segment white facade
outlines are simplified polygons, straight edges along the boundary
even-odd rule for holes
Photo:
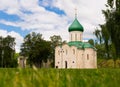
[[[71,45],[68,43],[61,46],[57,46],[55,49],[55,68],[97,68],[97,57],[95,48],[93,47],[88,43],[86,43],[82,42],[83,35],[83,31],[81,31],[77,29],[78,30],[71,30],[69,33],[69,39],[71,44],[72,42],[72,45]],[[72,25],[72,29],[74,29],[74,27],[73,27],[74,25]]]
[[[87,48],[83,50],[78,49],[74,46],[71,46],[71,47],[66,44],[65,44],[61,47],[62,46],[57,46],[55,50],[55,67],[58,68],[97,68],[96,52],[95,50],[91,48]]]
[[[69,33],[69,41],[82,41],[83,35],[83,33],[79,31],[73,31]]]

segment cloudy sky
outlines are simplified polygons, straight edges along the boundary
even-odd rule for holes
[[[40,33],[43,35],[44,39],[49,40],[49,37],[55,35],[59,35],[65,40],[69,41],[69,37],[68,28],[73,21],[75,17],[75,10],[73,9],[77,8],[77,17],[80,23],[83,25],[84,29],[84,34],[83,39],[85,40],[92,39],[90,38],[95,39],[95,37],[93,34],[94,31],[97,26],[98,28],[98,24],[100,24],[104,23],[104,17],[101,11],[103,9],[105,9],[105,5],[107,1],[108,0],[0,0],[0,36],[7,37],[5,36],[10,35],[16,38],[16,52],[19,52],[20,50],[20,46],[23,41],[24,37],[29,33],[34,31],[35,32]]]

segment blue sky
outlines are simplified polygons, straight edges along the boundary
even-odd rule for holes
[[[83,26],[85,31],[84,34],[83,39],[85,40],[92,39],[90,38],[95,39],[95,37],[93,34],[94,31],[96,27],[100,27],[97,25],[100,24],[104,23],[104,18],[101,11],[103,9],[105,9],[105,5],[107,0],[99,0],[101,1],[96,0],[92,0],[92,4],[90,4],[91,2],[91,0],[10,0],[1,0],[0,7],[0,36],[6,37],[4,36],[10,35],[16,38],[16,52],[19,52],[20,50],[20,46],[23,42],[24,37],[29,33],[34,32],[41,33],[46,40],[49,40],[49,37],[55,35],[59,35],[65,40],[69,41],[69,37],[68,28],[74,19],[75,15],[74,16],[75,12],[74,9],[77,8],[77,17],[79,21]]]

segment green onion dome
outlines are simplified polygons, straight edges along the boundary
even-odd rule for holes
[[[72,24],[71,24],[69,28],[69,32],[74,31],[82,31],[83,32],[84,31],[83,27],[79,22],[76,17],[75,19]]]

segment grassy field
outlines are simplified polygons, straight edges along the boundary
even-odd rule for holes
[[[119,87],[120,81],[120,69],[74,69],[76,70],[72,69],[0,69],[0,87]]]

